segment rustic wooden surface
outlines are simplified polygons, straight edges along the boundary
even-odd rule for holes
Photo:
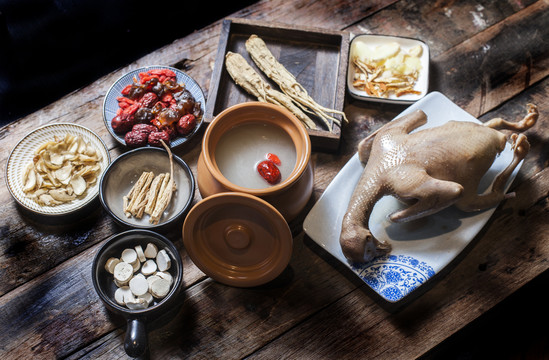
[[[274,0],[259,2],[236,13],[233,17],[361,33],[373,33],[414,37],[424,41],[431,47],[431,90],[438,90],[482,121],[498,116],[510,119],[522,118],[528,101],[537,104],[542,115],[537,125],[526,133],[533,147],[512,187],[518,197],[505,201],[459,260],[425,292],[398,311],[390,311],[373,301],[367,289],[318,248],[301,230],[301,218],[293,222],[294,252],[288,269],[271,284],[253,289],[239,289],[221,285],[206,277],[187,257],[178,230],[168,234],[180,249],[184,262],[184,296],[179,313],[169,323],[149,325],[150,357],[155,359],[174,358],[222,359],[249,358],[316,358],[321,359],[374,358],[386,359],[451,358],[446,349],[455,350],[471,344],[493,343],[493,352],[505,357],[548,358],[546,325],[549,315],[540,298],[547,285],[549,262],[549,126],[548,121],[549,65],[549,1],[421,1],[417,0],[337,1]],[[109,236],[121,231],[100,208],[77,223],[49,225],[28,217],[17,208],[6,187],[3,171],[0,192],[0,310],[0,358],[43,358],[98,359],[127,358],[122,345],[126,321],[108,312],[100,301],[91,283],[91,264],[96,251]],[[66,121],[85,125],[104,138],[114,158],[122,152],[103,125],[101,107],[104,94],[114,80],[131,68],[149,64],[173,65],[191,74],[208,94],[221,26],[220,20],[103,77],[39,111],[0,129],[1,160],[3,169],[10,149],[27,133],[41,124]],[[351,123],[343,128],[340,149],[332,153],[314,153],[315,185],[310,207],[353,154],[359,140],[401,112],[405,107],[361,102],[347,98],[345,109]],[[489,333],[481,332],[484,342],[466,334],[510,300],[527,319],[502,341],[489,342]],[[200,139],[176,151],[195,171]],[[515,339],[527,340],[534,324],[541,324],[541,346],[527,349],[529,344],[510,344]],[[451,347],[455,338],[471,341]],[[513,318],[509,308],[498,316]],[[515,300],[527,288],[526,299]]]

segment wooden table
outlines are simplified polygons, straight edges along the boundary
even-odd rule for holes
[[[233,17],[350,32],[398,35],[421,39],[431,47],[431,90],[439,91],[482,121],[498,116],[514,120],[523,116],[527,102],[537,103],[541,116],[537,125],[525,133],[533,146],[512,188],[518,196],[503,202],[459,262],[419,297],[398,311],[389,311],[372,300],[365,285],[353,278],[314,245],[301,229],[301,220],[292,223],[295,246],[288,270],[272,284],[250,289],[233,288],[214,282],[193,265],[185,251],[178,231],[170,235],[184,259],[184,297],[178,314],[168,323],[149,327],[150,356],[155,359],[174,358],[226,359],[243,358],[370,358],[403,359],[436,356],[438,350],[463,329],[540,277],[546,280],[549,266],[549,173],[547,168],[549,148],[548,100],[549,48],[549,1],[450,1],[388,0],[366,1],[347,0],[331,1],[261,1],[237,13]],[[101,208],[77,223],[52,225],[35,222],[20,212],[1,179],[0,198],[0,279],[0,358],[127,358],[122,345],[126,327],[125,320],[108,312],[93,289],[90,266],[96,252],[108,237],[121,231]],[[103,77],[44,108],[1,129],[2,167],[16,142],[39,125],[56,122],[74,122],[90,128],[104,138],[114,158],[122,152],[104,127],[101,110],[104,94],[116,78],[134,67],[151,64],[175,65],[192,75],[207,94],[221,29],[220,20]],[[366,103],[346,97],[345,111],[351,122],[343,128],[340,149],[332,153],[315,152],[312,158],[315,166],[314,203],[353,154],[359,140],[401,112],[405,106]],[[524,324],[540,323],[546,335],[547,310],[534,308],[525,313],[532,318]],[[196,171],[199,140],[194,146],[177,152]],[[539,284],[520,304],[543,304],[538,298],[546,283]],[[499,349],[509,347],[502,341]]]

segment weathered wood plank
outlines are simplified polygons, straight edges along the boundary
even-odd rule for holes
[[[461,43],[492,26],[511,15],[536,2],[536,0],[520,1],[449,1],[400,1],[357,24],[348,29],[354,33],[363,33],[382,34],[417,38],[425,41],[430,46],[431,57],[436,57],[446,51],[453,46]]]
[[[549,75],[549,46],[545,40],[549,35],[549,29],[545,26],[549,21],[549,1],[539,1],[534,4],[491,27],[434,59],[434,87],[456,101],[463,108],[475,116],[485,113],[510,98]]]

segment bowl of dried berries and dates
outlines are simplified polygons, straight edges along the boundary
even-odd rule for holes
[[[160,139],[173,148],[187,142],[199,129],[202,123],[205,106],[205,99],[201,88],[196,81],[187,74],[177,69],[166,66],[149,66],[133,70],[119,78],[108,91],[104,101],[103,110],[104,122],[111,135],[121,144],[131,148],[150,146],[162,147]]]

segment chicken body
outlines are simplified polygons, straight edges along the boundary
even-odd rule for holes
[[[529,145],[524,135],[513,135],[514,158],[505,170],[496,177],[490,192],[483,194],[476,193],[480,180],[491,166],[495,158],[505,147],[508,137],[494,128],[511,128],[522,131],[534,125],[538,116],[536,107],[530,104],[528,115],[519,123],[509,123],[498,118],[483,125],[471,122],[450,121],[442,126],[411,132],[428,121],[425,113],[419,110],[388,123],[359,144],[358,151],[360,160],[366,165],[352,196],[343,220],[340,241],[344,255],[352,262],[364,262],[391,251],[391,245],[374,238],[368,228],[370,214],[376,202],[386,195],[392,195],[409,206],[390,215],[389,220],[396,222],[410,221],[432,214],[452,205],[464,211],[477,211],[495,206],[506,197],[504,187],[513,171],[528,152]]]

